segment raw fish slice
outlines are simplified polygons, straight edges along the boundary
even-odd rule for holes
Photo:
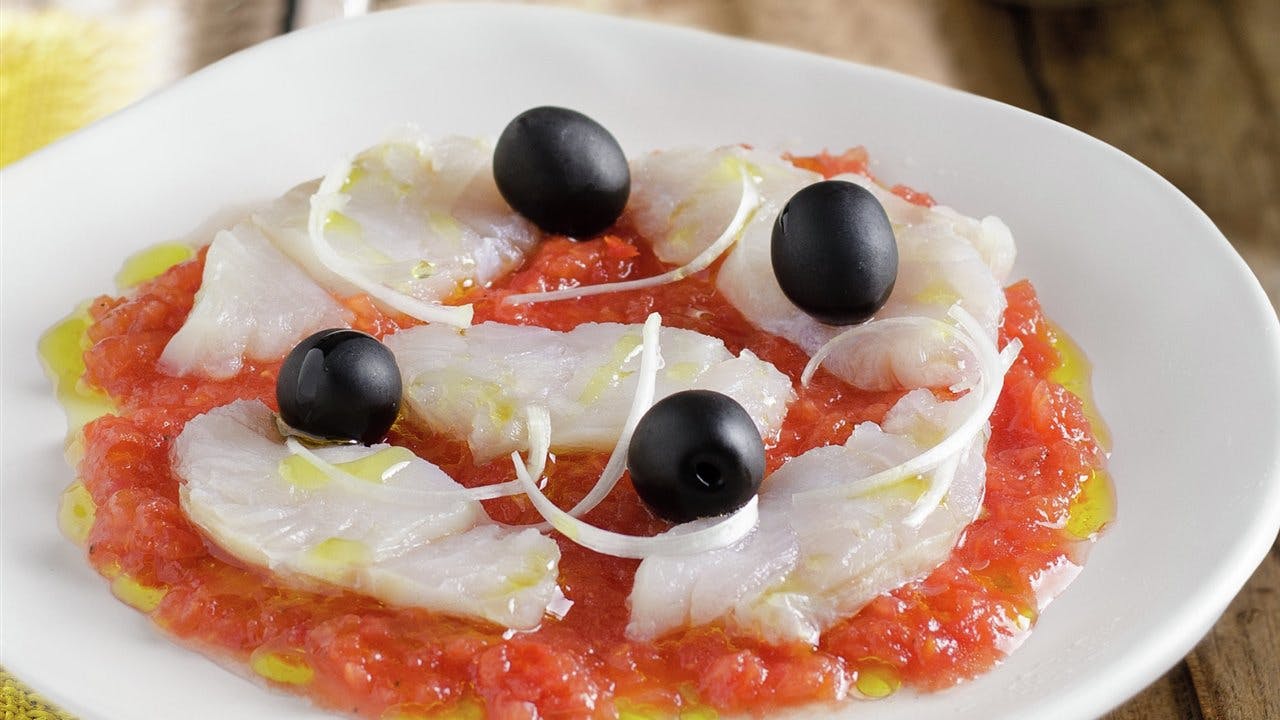
[[[782,588],[763,595],[751,609],[736,614],[739,624],[770,640],[799,639],[816,642],[820,633],[843,617],[851,616],[876,596],[929,572],[947,558],[963,530],[977,515],[985,484],[984,438],[979,438],[962,453],[945,501],[917,527],[905,521],[926,487],[924,478],[908,477],[895,484],[855,495],[842,502],[819,505],[796,504],[789,515],[800,544],[800,560]],[[787,496],[852,477],[864,477],[898,464],[933,443],[959,412],[958,402],[937,402],[927,390],[916,390],[900,401],[886,418],[883,429],[869,422],[858,426],[839,456],[818,452],[806,463],[807,452],[772,475],[769,492]]]
[[[195,303],[182,328],[169,342],[160,357],[160,367],[167,373],[178,376],[196,374],[217,378],[229,378],[239,373],[245,359],[269,361],[283,357],[298,341],[323,328],[348,326],[353,316],[271,244],[254,224],[246,222],[217,234],[207,253],[201,286],[195,297]]]
[[[354,159],[340,194],[347,197],[344,205],[328,214],[324,229],[325,240],[368,278],[425,302],[444,301],[489,282],[518,266],[540,237],[537,229],[508,207],[498,192],[491,171],[492,147],[471,138],[449,137],[433,143],[417,137],[397,140],[369,148]],[[336,274],[316,256],[307,227],[312,199],[320,184],[314,181],[295,188],[254,218],[274,242],[322,284],[341,295],[361,292],[348,279]]]
[[[346,472],[341,481],[285,447],[268,408],[259,401],[237,401],[190,420],[174,444],[173,456],[183,510],[219,546],[242,561],[267,568],[278,576],[304,584],[319,582],[341,586],[391,602],[481,618],[513,628],[527,629],[538,625],[550,602],[557,598],[558,547],[555,542],[532,529],[510,529],[493,524],[478,502],[450,494],[462,488],[437,467],[403,449],[386,445],[325,447],[313,452]]]
[[[798,190],[822,179],[819,174],[798,168],[766,154],[731,145],[717,150],[685,149],[657,152],[641,156],[632,162],[633,188],[628,210],[637,230],[650,241],[657,257],[667,264],[685,265],[710,244],[731,221],[741,200],[740,174],[745,170],[753,180],[762,198],[752,218],[752,226],[770,227],[782,206]]]
[[[533,405],[549,408],[554,451],[612,450],[622,429],[636,389],[641,347],[641,325],[586,323],[566,333],[538,327],[484,323],[461,331],[442,325],[419,326],[388,337],[386,342],[395,354],[402,373],[407,405],[428,427],[466,440],[479,463],[529,446],[523,408]],[[714,390],[730,395],[745,407],[766,439],[775,435],[794,396],[789,378],[748,351],[735,358],[719,339],[688,330],[662,327],[659,338],[664,365],[658,373],[655,398],[660,399],[677,391],[696,388]]]
[[[994,339],[1005,305],[1002,286],[1008,275],[1015,253],[1011,234],[999,219],[990,216],[981,221],[961,215],[946,207],[925,208],[907,202],[864,176],[849,174],[835,178],[856,183],[872,192],[881,203],[893,224],[900,254],[900,269],[893,293],[875,318],[922,316],[944,319],[951,306],[958,303],[979,321]]]
[[[799,190],[822,179],[819,174],[798,168],[774,156],[734,146],[709,151],[697,149],[656,152],[633,161],[634,187],[629,211],[637,229],[651,243],[658,258],[669,263],[684,263],[703,250],[729,223],[741,199],[740,169],[745,168],[755,183],[759,198],[755,212],[725,259],[717,277],[718,290],[758,328],[790,340],[811,353],[838,332],[803,313],[786,298],[773,275],[770,254],[772,226],[783,206]]]
[[[984,439],[980,437],[961,454],[946,500],[918,526],[905,521],[928,486],[927,479],[913,476],[888,485],[858,489],[854,482],[847,496],[836,503],[808,504],[793,502],[795,493],[851,482],[895,466],[935,443],[966,416],[969,394],[955,401],[939,401],[926,389],[907,394],[887,413],[883,428],[871,422],[859,425],[845,445],[815,448],[789,461],[766,479],[759,503],[760,522],[756,530],[732,547],[696,556],[646,558],[639,567],[630,600],[632,612],[627,634],[634,639],[651,639],[676,628],[722,619],[735,628],[771,642],[817,642],[820,633],[842,617],[848,617],[874,597],[927,573],[947,558],[963,528],[974,519],[981,503],[985,479]]]
[[[771,256],[772,228],[780,209],[800,189],[821,179],[819,175],[766,155],[736,146],[709,151],[676,151],[651,154],[633,162],[636,181],[630,214],[641,234],[650,239],[659,258],[672,263],[685,262],[703,249],[728,223],[741,196],[737,168],[748,167],[760,196],[760,204],[717,274],[717,289],[758,328],[787,339],[811,354],[842,330],[816,321],[787,300],[773,275]],[[860,175],[845,175],[838,178],[860,184],[878,196],[894,227],[900,255],[899,277],[889,300],[873,319],[909,316],[943,317],[957,301],[994,336],[1005,303],[1000,284],[1007,278],[1015,252],[1011,234],[996,217],[974,220],[945,207],[926,208],[910,204]],[[958,381],[958,349],[943,335],[898,329],[885,332],[876,343],[852,343],[837,350],[826,362],[827,369],[857,387],[873,390],[946,386]]]
[[[755,601],[767,588],[779,586],[794,568],[799,556],[799,543],[788,517],[789,499],[778,495],[762,494],[759,501],[759,521],[756,527],[742,539],[728,547],[699,554],[677,557],[653,556],[642,561],[637,571],[629,600],[630,614],[627,635],[633,639],[650,640],[674,629],[710,623],[722,617],[732,617],[738,607]],[[691,528],[714,523],[721,518],[710,518],[689,523]]]
[[[516,629],[528,629],[537,625],[545,612],[556,612],[553,603],[562,596],[557,585],[559,551],[556,543],[532,528],[514,530],[494,524],[483,524],[459,534],[447,536],[370,567],[366,573],[364,592],[396,605],[417,605],[457,615],[481,617]]]
[[[956,302],[974,315],[993,338],[1005,305],[1000,282],[969,237],[976,234],[973,226],[993,228],[990,235],[1008,238],[1008,253],[991,253],[999,263],[1011,252],[1012,240],[1003,224],[993,218],[980,224],[947,210],[927,209],[907,203],[863,176],[849,175],[840,177],[870,189],[884,205],[893,225],[899,249],[899,274],[890,298],[871,321],[894,317],[922,316],[942,319]],[[771,259],[772,219],[766,224],[756,217],[722,265],[716,282],[721,293],[760,329],[787,338],[811,354],[842,330],[819,322],[791,304],[774,279]],[[824,367],[854,386],[869,390],[948,386],[959,380],[958,348],[944,335],[899,329],[885,332],[876,343],[849,343],[835,351]],[[992,247],[1005,247],[998,238],[987,243]]]
[[[944,320],[951,306],[958,304],[975,317],[988,336],[995,340],[1006,302],[1002,287],[1011,266],[1015,252],[1011,234],[1000,220],[991,216],[979,221],[944,207],[925,208],[911,204],[860,175],[843,175],[838,178],[857,183],[871,191],[883,205],[893,224],[900,254],[899,273],[893,292],[872,321],[898,317],[926,317]],[[879,343],[847,343],[830,356],[824,366],[842,379],[864,389],[882,389],[950,386],[961,379],[963,354],[948,336],[939,333],[896,329],[884,333]]]

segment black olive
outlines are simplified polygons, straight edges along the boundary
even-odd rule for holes
[[[282,421],[291,428],[320,439],[340,441],[356,441],[370,445],[384,440],[400,409],[402,385],[400,373],[395,358],[389,349],[374,337],[358,331],[346,329],[330,329],[313,334],[299,343],[286,357],[277,379],[276,393]]]
[[[811,185],[794,194],[778,216],[772,231],[771,257],[775,277],[784,294],[800,309],[822,322],[837,325],[855,324],[867,320],[885,304],[895,284],[898,268],[898,251],[891,224],[881,204],[869,191],[848,181],[828,180]]]
[[[628,448],[627,464],[633,484],[640,497],[657,516],[676,523],[733,512],[749,502],[759,489],[765,470],[764,445],[758,430],[747,411],[731,397],[710,390],[688,390],[671,395],[654,404],[639,421]]]
[[[630,193],[630,173],[625,154],[615,138],[597,122],[579,112],[559,107],[543,106],[523,112],[508,124],[500,136],[494,151],[493,172],[498,189],[511,207],[545,231],[585,239],[609,227],[622,213]]]

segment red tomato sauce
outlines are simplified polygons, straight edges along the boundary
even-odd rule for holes
[[[274,381],[280,363],[250,364],[229,381],[167,377],[156,368],[161,350],[185,320],[201,278],[203,253],[121,298],[101,297],[92,304],[85,381],[113,396],[120,410],[86,426],[80,476],[98,509],[88,539],[89,560],[104,576],[146,588],[159,600],[142,606],[160,628],[200,650],[251,668],[276,686],[307,695],[321,706],[368,718],[488,717],[517,718],[712,717],[724,712],[760,714],[777,707],[891,693],[900,685],[929,690],[944,688],[989,669],[1019,642],[1049,598],[1076,571],[1092,533],[1068,532],[1091,477],[1101,477],[1105,459],[1077,397],[1049,378],[1062,364],[1056,335],[1028,282],[1010,286],[1000,345],[1019,337],[1025,348],[1009,374],[993,418],[985,506],[946,562],[927,577],[883,595],[824,634],[819,645],[769,646],[714,626],[685,630],[645,644],[626,640],[627,598],[638,561],[601,556],[559,537],[561,585],[574,606],[563,620],[547,619],[537,631],[504,637],[504,628],[385,603],[351,593],[295,589],[226,556],[208,543],[182,513],[169,455],[174,438],[191,417],[238,398],[257,398],[275,408]],[[465,299],[475,303],[476,319],[568,329],[587,321],[642,322],[650,311],[662,312],[664,324],[718,336],[735,353],[747,347],[797,381],[808,357],[792,344],[755,329],[715,291],[715,268],[661,288],[536,305],[503,305],[505,295],[653,275],[665,269],[627,227],[582,244],[559,238],[546,241],[520,270]],[[767,448],[769,471],[811,447],[844,442],[857,422],[879,421],[902,392],[858,392],[821,370],[790,408],[779,438]],[[401,422],[391,434],[468,487],[511,479],[509,462],[475,465],[465,444]],[[605,454],[558,455],[548,468],[548,496],[566,507],[587,493],[605,463]],[[620,532],[655,533],[668,526],[651,516],[625,480],[587,519]],[[380,336],[411,322],[383,314],[364,296],[344,300],[360,317],[356,327]],[[866,153],[792,159],[827,175],[866,170]],[[525,498],[485,501],[486,509],[500,522],[530,522],[540,519]],[[929,196],[904,188],[894,191],[916,203],[931,204]]]

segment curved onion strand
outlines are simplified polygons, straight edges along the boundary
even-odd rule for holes
[[[936,470],[932,474],[928,488],[917,501],[908,515],[903,519],[903,523],[909,527],[919,527],[929,515],[941,504],[950,488],[958,468],[963,452],[951,456],[942,461]]]
[[[803,387],[807,387],[819,367],[834,350],[848,341],[866,336],[873,336],[895,329],[931,329],[940,331],[950,335],[955,331],[953,326],[937,319],[915,316],[880,319],[856,326],[842,332],[823,344],[812,356],[802,372],[800,381]]]
[[[734,244],[752,218],[760,203],[760,196],[752,178],[745,168],[740,168],[742,184],[742,196],[735,215],[720,236],[687,264],[652,277],[551,291],[510,295],[503,301],[508,304],[525,304],[572,299],[596,295],[649,288],[679,281],[708,267]]]
[[[643,324],[641,356],[637,387],[629,412],[614,449],[599,479],[588,494],[567,513],[578,518],[596,507],[614,488],[626,470],[626,458],[632,436],[639,421],[653,403],[656,385],[657,373],[661,359],[659,353],[659,336],[661,325],[661,316],[657,313],[651,313]],[[541,474],[531,472],[532,477],[537,478]]]
[[[746,505],[711,525],[690,531],[687,524],[678,525],[666,533],[656,536],[635,536],[609,531],[587,523],[558,508],[538,487],[518,452],[512,452],[511,457],[518,479],[535,508],[552,526],[573,542],[600,553],[623,558],[642,559],[652,555],[677,556],[695,554],[725,547],[738,541],[754,528],[759,518],[758,497],[753,497]],[[539,436],[546,439],[536,443],[538,453],[531,447],[529,463],[533,465],[540,462],[534,458],[540,454],[544,457],[550,439],[550,418],[545,408],[531,407],[528,412],[531,438]]]
[[[369,279],[336,251],[326,240],[324,228],[330,213],[341,212],[350,198],[341,192],[342,185],[347,181],[351,168],[350,162],[344,161],[323,178],[317,192],[311,196],[308,220],[308,234],[311,248],[317,258],[327,269],[351,283],[382,305],[425,322],[438,322],[460,328],[469,327],[473,316],[472,305],[448,306],[427,303]]]
[[[801,504],[820,504],[846,497],[852,492],[862,494],[900,481],[906,478],[931,472],[954,458],[957,464],[959,457],[985,427],[999,397],[1008,365],[1021,349],[1021,342],[1015,339],[1008,344],[1003,352],[999,352],[976,319],[957,304],[947,312],[962,332],[956,333],[956,337],[975,358],[979,375],[977,382],[968,392],[978,394],[971,411],[957,428],[935,445],[900,464],[864,478],[799,493],[793,496],[793,502]],[[917,526],[944,498],[954,472],[939,472],[934,474],[930,487],[917,503],[907,519]],[[839,342],[839,336],[828,344]]]

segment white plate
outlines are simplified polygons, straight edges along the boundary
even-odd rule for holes
[[[1033,279],[1050,314],[1077,338],[1095,362],[1098,401],[1114,433],[1119,519],[1099,544],[1081,578],[1048,610],[1029,641],[993,673],[945,693],[860,704],[847,714],[861,718],[1085,718],[1105,712],[1158,677],[1207,631],[1265,554],[1280,522],[1280,327],[1259,285],[1211,222],[1171,185],[1120,152],[1060,125],[1009,107],[881,70],[703,34],[562,11],[468,6],[408,10],[307,30],[243,52],[18,164],[3,172],[3,490],[0,596],[0,664],[86,720],[139,718],[322,717],[301,701],[268,693],[162,638],[143,617],[117,602],[55,526],[56,499],[72,475],[61,459],[62,419],[34,357],[38,334],[85,296],[110,290],[113,271],[132,250],[189,232],[219,210],[278,193],[410,120],[438,133],[495,134],[518,111],[540,104],[571,105],[599,119],[632,151],[683,144],[749,143],[804,152],[866,144],[885,179],[909,183],[970,214],[998,213],[1014,230],[1021,251],[1015,274]]]

